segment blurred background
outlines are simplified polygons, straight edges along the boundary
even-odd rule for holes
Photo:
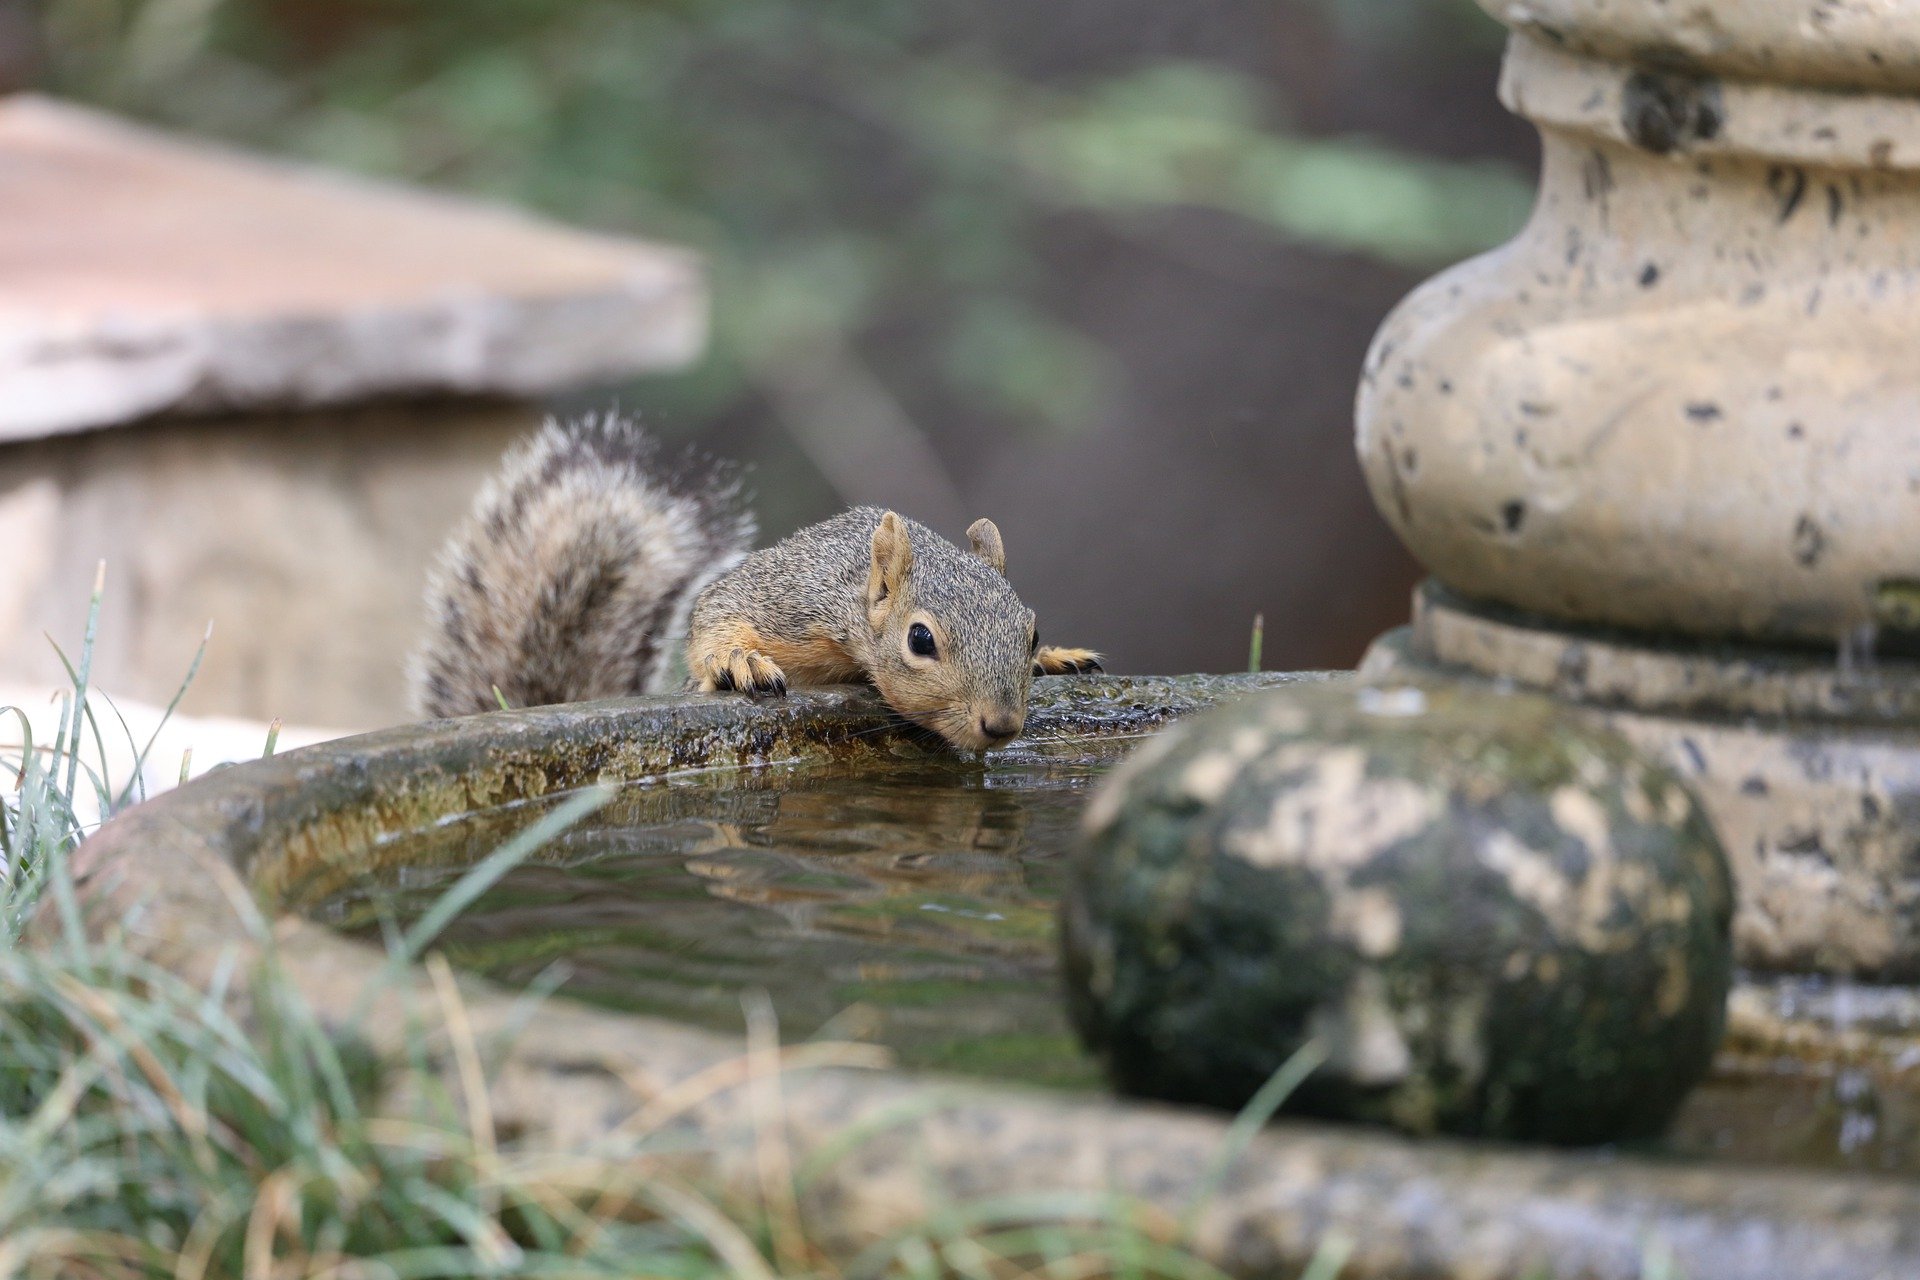
[[[769,538],[862,500],[892,504],[956,536],[972,516],[991,515],[1005,531],[1014,581],[1053,641],[1101,646],[1124,672],[1242,669],[1254,614],[1265,613],[1267,667],[1351,666],[1371,636],[1405,619],[1415,569],[1373,514],[1352,456],[1350,409],[1365,345],[1388,309],[1425,274],[1510,236],[1528,209],[1535,140],[1495,102],[1500,30],[1467,0],[290,0],[0,0],[0,89],[32,88],[271,153],[523,206],[581,226],[678,242],[706,257],[716,325],[708,355],[688,371],[570,397],[561,410],[619,401],[665,436],[748,462]]]

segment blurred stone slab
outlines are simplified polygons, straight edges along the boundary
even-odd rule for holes
[[[210,621],[215,625],[204,661],[181,706],[185,713],[361,729],[411,720],[403,668],[420,629],[426,566],[508,444],[540,425],[538,409],[510,401],[444,398],[269,415],[158,419],[129,430],[92,432],[0,446],[0,537],[10,538],[0,570],[0,678],[57,684],[63,673],[48,636],[76,657],[97,564],[108,563],[106,590],[94,658],[94,685],[112,696],[165,705],[179,688]]]
[[[684,251],[563,229],[517,213],[245,156],[42,98],[18,95],[0,105],[0,441],[116,424],[158,413],[321,406],[385,395],[452,392],[531,395],[683,364],[698,354],[705,336],[705,292],[697,259]]]
[[[679,250],[568,230],[516,213],[255,159],[37,97],[0,98],[0,540],[0,678],[58,684],[63,672],[47,636],[76,651],[97,562],[109,565],[94,671],[97,689],[163,706],[173,697],[211,619],[216,629],[182,712],[358,728],[408,720],[403,667],[419,625],[425,566],[506,446],[541,422],[538,398],[691,361],[706,338],[705,283],[696,257]]]

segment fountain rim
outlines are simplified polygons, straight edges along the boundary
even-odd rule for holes
[[[377,1045],[400,1045],[418,1012],[442,1007],[420,966],[398,972],[381,951],[299,916],[272,917],[273,858],[322,856],[329,841],[369,838],[457,798],[469,808],[554,796],[600,779],[637,781],[682,768],[755,766],[813,748],[885,756],[907,742],[871,692],[839,688],[757,703],[720,695],[635,699],[485,715],[376,732],[222,770],[119,815],[81,848],[76,881],[88,923],[192,982],[267,949],[322,1016],[361,1012],[354,1029]],[[1780,1169],[1693,1169],[1622,1156],[1490,1148],[1287,1121],[1256,1137],[1220,1182],[1192,1237],[1201,1253],[1230,1273],[1256,1274],[1306,1266],[1330,1230],[1359,1242],[1347,1275],[1381,1278],[1420,1264],[1515,1279],[1543,1259],[1609,1278],[1636,1275],[1647,1232],[1665,1230],[1694,1280],[1757,1280],[1787,1254],[1828,1260],[1819,1280],[1851,1278],[1862,1254],[1920,1270],[1920,1185]],[[1181,1219],[1227,1140],[1229,1118],[1122,1100],[1063,1098],[1016,1085],[966,1084],[901,1072],[814,1065],[782,1077],[783,1113],[795,1162],[842,1152],[847,1131],[877,1124],[876,1137],[815,1184],[852,1245],[923,1219],[929,1183],[965,1192],[1116,1191]],[[491,1102],[502,1129],[615,1170],[659,1169],[662,1156],[608,1143],[619,1120],[691,1078],[724,1078],[747,1057],[743,1040],[555,998],[529,1011],[522,996],[466,974],[456,979],[477,1039],[501,1045]],[[1106,723],[1109,732],[1140,732],[1184,712],[1178,680],[1075,676],[1038,686],[1030,726]],[[753,1087],[751,1076],[686,1108],[675,1133],[696,1136],[681,1167],[744,1189],[755,1186],[757,1139],[738,1090]],[[1316,674],[1195,678],[1213,696],[1329,678]]]

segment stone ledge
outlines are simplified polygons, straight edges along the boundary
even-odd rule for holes
[[[0,266],[0,441],[107,426],[162,412],[311,407],[381,396],[447,392],[531,395],[683,364],[699,353],[706,333],[706,291],[697,259],[681,250],[560,228],[521,213],[250,157],[40,97],[0,99],[0,199],[7,211]]]
[[[1544,622],[1514,610],[1470,602],[1431,579],[1415,591],[1413,629],[1419,650],[1440,664],[1550,695],[1564,702],[1647,713],[1737,721],[1756,718],[1905,730],[1920,722],[1920,664],[1902,659],[1848,661],[1829,651],[1659,637],[1603,628]]]

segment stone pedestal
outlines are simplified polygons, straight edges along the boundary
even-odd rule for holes
[[[1920,166],[1920,5],[1815,5],[1792,0],[1676,7],[1659,0],[1481,0],[1514,31],[1501,93],[1509,106],[1541,128],[1546,165],[1533,221],[1513,244],[1443,275],[1417,292],[1387,321],[1367,362],[1358,408],[1358,450],[1380,509],[1434,576],[1410,630],[1382,640],[1364,668],[1376,678],[1409,674],[1552,693],[1574,724],[1602,720],[1681,772],[1704,801],[1737,872],[1739,959],[1764,970],[1920,979],[1920,666],[1884,656],[1913,653],[1920,631]]]
[[[57,683],[61,669],[42,633],[77,647],[97,561],[108,561],[108,590],[93,674],[106,691],[164,704],[175,691],[210,619],[216,635],[184,707],[206,713],[361,729],[408,719],[401,668],[417,631],[426,563],[508,441],[540,423],[538,397],[685,363],[701,349],[706,301],[698,264],[682,251],[561,229],[523,215],[234,155],[43,99],[17,97],[0,104],[0,527],[9,553],[0,568],[0,679]]]
[[[1549,693],[1567,709],[1569,724],[1596,723],[1617,731],[1686,779],[1705,808],[1733,866],[1739,890],[1734,942],[1742,966],[1766,972],[1819,972],[1907,982],[1920,981],[1920,669],[1900,662],[1843,668],[1824,658],[1751,646],[1654,644],[1620,633],[1547,625],[1510,611],[1472,606],[1431,584],[1417,598],[1414,625],[1380,640],[1361,669],[1364,679],[1436,678],[1469,686],[1514,688]]]

